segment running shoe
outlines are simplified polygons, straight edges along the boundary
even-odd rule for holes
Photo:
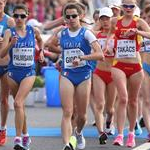
[[[102,146],[102,144],[106,144],[108,137],[106,133],[104,132],[102,132],[99,137],[99,142]]]
[[[135,147],[136,143],[135,145],[135,135],[133,133],[129,133],[126,143],[127,148],[128,147],[132,147],[130,148]]]
[[[142,128],[146,127],[145,126],[144,120],[143,117],[142,117],[139,122],[139,123],[141,127]]]
[[[111,128],[106,128],[105,131],[108,135],[115,135],[115,127],[113,126],[109,127]]]
[[[150,142],[150,132],[147,137],[147,142]]]
[[[75,150],[77,145],[77,140],[75,136],[71,136],[69,142],[69,144],[72,149],[73,150]]]
[[[19,138],[15,137],[14,142],[14,150],[27,150],[23,147],[22,143],[22,140]]]
[[[123,146],[124,145],[123,140],[123,136],[122,135],[118,135],[115,140],[114,139],[113,145]]]
[[[135,129],[135,135],[137,135],[137,136],[142,134],[142,130],[138,122],[136,122]]]
[[[80,149],[84,149],[85,147],[85,139],[82,132],[79,134],[77,132],[75,128],[75,134],[77,141],[77,148]]]
[[[96,126],[96,122],[94,121],[93,120],[92,126]]]
[[[70,146],[68,145],[67,145],[62,149],[65,150],[72,150]]]
[[[5,145],[5,144],[7,140],[7,133],[6,129],[4,130],[0,130],[0,146]]]
[[[29,136],[23,136],[22,140],[22,144],[25,149],[28,150],[29,150],[30,144],[31,144],[31,140]]]

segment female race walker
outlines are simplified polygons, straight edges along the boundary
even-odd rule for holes
[[[35,37],[37,41],[41,50],[40,56],[40,60],[43,61],[44,60],[43,51],[42,52],[43,47],[43,43],[39,32],[36,28],[32,28],[31,26],[26,26],[26,22],[28,14],[27,6],[19,4],[21,5],[16,5],[13,11],[13,17],[15,21],[16,25],[15,27],[7,30],[6,31],[4,35],[4,39],[1,52],[1,57],[5,57],[9,52],[10,60],[8,67],[8,81],[11,92],[14,98],[15,118],[16,138],[15,136],[14,143],[14,149],[17,150],[25,150],[29,149],[29,146],[31,142],[27,129],[25,110],[24,103],[25,103],[25,99],[30,91],[32,87],[35,80],[35,64],[34,60],[35,50]],[[23,134],[23,136],[21,139],[21,134]]]
[[[138,96],[142,81],[144,76],[143,71],[141,65],[141,60],[139,52],[140,47],[140,43],[138,41],[137,34],[144,36],[149,36],[149,32],[150,30],[148,24],[142,19],[135,16],[134,17],[134,12],[136,5],[136,0],[123,0],[122,3],[122,8],[124,15],[121,17],[112,19],[112,23],[111,32],[115,33],[116,49],[116,56],[115,54],[116,59],[111,70],[113,79],[116,85],[118,93],[117,119],[117,121],[118,135],[114,141],[114,145],[118,145],[122,146],[123,144],[123,131],[126,118],[127,109],[128,107],[129,125],[129,132],[126,144],[127,147],[134,147],[135,145],[135,140],[134,129],[136,121],[137,114]],[[106,47],[107,49],[107,44],[109,40],[109,38],[106,43]]]
[[[91,60],[103,60],[104,57],[99,44],[96,38],[92,33],[92,32],[81,26],[80,19],[82,14],[82,10],[76,3],[70,3],[65,6],[63,11],[64,17],[68,25],[68,26],[61,30],[56,36],[51,43],[51,47],[57,51],[61,51],[60,50],[58,43],[60,43],[61,50],[62,54],[62,68],[60,80],[60,92],[63,112],[62,121],[61,125],[63,141],[65,146],[64,146],[63,150],[73,150],[73,146],[69,142],[70,137],[72,133],[71,119],[73,112],[73,100],[75,96],[77,111],[77,127],[75,130],[75,135],[77,139],[77,145],[78,149],[85,149],[85,140],[83,136],[82,130],[86,122],[86,118],[87,118],[86,114],[89,102],[90,93],[91,85]],[[91,53],[91,46],[93,49],[93,53]],[[53,42],[58,39],[55,43]]]

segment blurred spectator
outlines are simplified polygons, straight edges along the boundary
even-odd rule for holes
[[[40,22],[44,22],[45,20],[45,6],[46,8],[45,4],[45,0],[37,0],[37,3],[36,1],[34,8],[35,6],[36,16],[37,20]]]
[[[14,7],[17,1],[18,0],[7,0],[7,2],[5,8],[5,13],[11,16],[12,16]]]
[[[34,1],[36,0],[25,0],[29,13],[28,19],[34,18],[35,16],[34,8],[34,4],[35,2]]]
[[[102,8],[107,6],[108,5],[107,0],[93,0],[94,8]]]

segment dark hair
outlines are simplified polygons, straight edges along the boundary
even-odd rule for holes
[[[144,12],[147,14],[150,10],[150,4],[149,4],[145,7]]]
[[[13,14],[16,10],[20,9],[24,10],[26,13],[27,15],[28,13],[28,9],[26,5],[24,4],[19,4],[15,5],[15,6],[13,10]]]
[[[63,13],[64,17],[66,14],[66,10],[69,9],[76,9],[80,16],[83,12],[83,11],[81,7],[82,6],[80,6],[76,3],[69,3],[65,5],[63,9]]]
[[[95,15],[100,13],[100,10],[96,9],[93,14],[93,19]]]

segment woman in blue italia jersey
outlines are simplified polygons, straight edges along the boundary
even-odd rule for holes
[[[16,5],[16,6],[13,11],[13,17],[15,21],[16,25],[16,27],[6,30],[5,34],[4,35],[4,41],[2,46],[3,48],[0,53],[1,57],[5,57],[9,52],[10,59],[8,67],[8,80],[10,89],[14,98],[15,116],[16,138],[15,136],[14,143],[14,149],[17,150],[24,150],[29,149],[29,146],[31,142],[31,140],[27,131],[27,127],[26,120],[24,103],[26,98],[32,87],[35,80],[35,63],[34,59],[35,51],[35,39],[36,39],[40,49],[40,60],[42,61],[44,60],[43,49],[43,44],[39,31],[35,28],[26,25],[27,15],[28,17],[28,11],[25,5],[19,4],[21,5]],[[23,137],[20,136],[23,134]]]
[[[70,137],[72,133],[71,119],[73,112],[73,99],[75,98],[77,110],[77,127],[74,134],[75,134],[77,141],[77,145],[78,149],[85,149],[85,140],[82,133],[82,130],[86,122],[86,114],[89,101],[91,85],[91,75],[92,69],[91,64],[91,60],[97,60],[104,59],[103,54],[96,38],[91,31],[81,26],[80,21],[82,13],[82,9],[74,3],[68,3],[64,8],[63,12],[66,22],[68,26],[63,28],[59,33],[57,33],[51,42],[51,47],[53,50],[60,51],[62,55],[62,68],[60,80],[60,91],[63,113],[61,126],[64,145],[63,150],[71,150],[75,148],[69,141]],[[91,49],[94,51],[91,53]],[[60,48],[59,46],[60,43]]]

